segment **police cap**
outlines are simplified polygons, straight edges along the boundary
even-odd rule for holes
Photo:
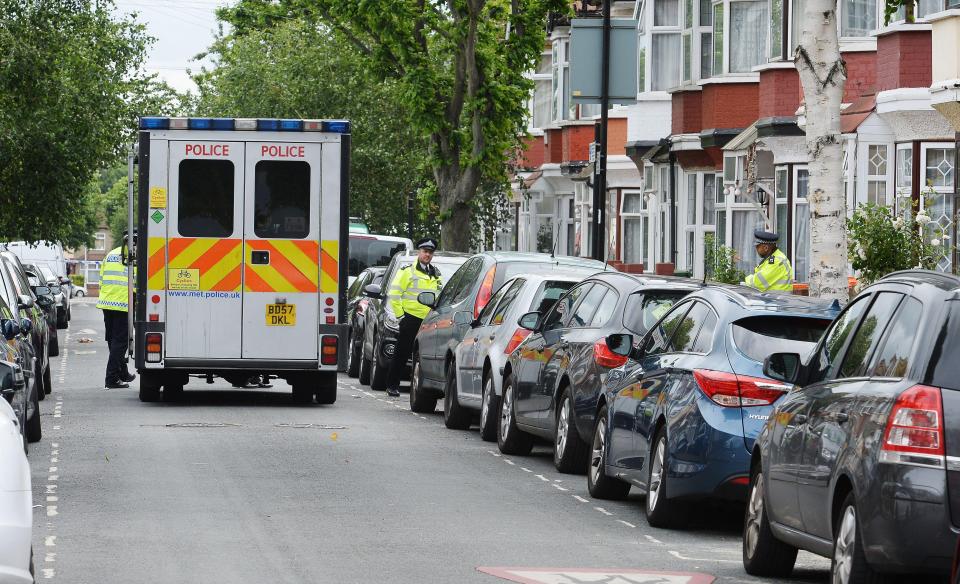
[[[416,249],[425,249],[433,251],[439,246],[436,240],[432,238],[424,238],[417,241],[415,245]]]
[[[776,244],[779,239],[779,235],[775,233],[766,231],[761,229],[754,230],[755,243],[758,245],[763,244]]]

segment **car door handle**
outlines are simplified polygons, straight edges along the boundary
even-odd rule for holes
[[[849,416],[845,411],[841,411],[834,416],[836,421],[841,424],[846,422],[849,420]]]
[[[490,336],[489,334],[488,340],[494,340],[496,335],[495,334],[491,334]]]
[[[807,417],[808,418],[806,414],[796,414],[793,419],[794,422],[798,424],[803,424],[807,421]]]
[[[479,336],[475,336],[474,338],[473,336],[473,341],[476,342],[480,341],[479,340]]]

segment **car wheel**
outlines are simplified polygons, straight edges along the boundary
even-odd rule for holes
[[[146,372],[142,372],[139,383],[139,398],[141,402],[158,402],[161,397],[161,382],[156,376]]]
[[[66,329],[68,325],[68,321],[67,317],[66,310],[61,311],[59,310],[57,311],[56,326],[57,329]]]
[[[371,361],[363,356],[361,347],[360,365],[359,367],[358,380],[361,385],[369,386],[371,377],[370,373],[371,365],[372,365]]]
[[[773,535],[765,507],[763,475],[758,466],[752,474],[750,493],[744,519],[742,550],[745,572],[755,576],[784,578],[790,575],[795,565],[798,549],[779,540]]]
[[[371,389],[378,391],[382,391],[386,389],[387,378],[388,370],[380,365],[380,348],[378,343],[375,342],[371,367],[371,376],[370,385]]]
[[[447,367],[447,376],[444,397],[444,422],[446,427],[450,429],[464,430],[469,429],[471,424],[472,412],[459,404],[457,395],[458,389],[456,370],[456,363],[452,360]]]
[[[49,357],[55,357],[59,356],[59,339],[55,329],[51,333],[48,343],[48,353]]]
[[[669,454],[668,441],[665,427],[661,427],[655,437],[648,461],[648,477],[645,510],[647,521],[651,526],[661,528],[669,528],[680,527],[685,523],[686,515],[684,508],[679,505],[676,500],[669,499],[669,487],[668,483],[669,467]]]
[[[44,372],[43,377],[43,383],[44,391],[41,395],[40,399],[44,399],[45,395],[52,393],[52,379],[51,372],[49,364],[47,368]]]
[[[77,290],[77,291],[74,296],[80,298],[85,296],[85,292],[82,290]]]
[[[73,309],[69,308],[67,310],[67,320],[68,322],[72,320],[72,310]]]
[[[495,390],[492,372],[488,372],[484,378],[480,417],[480,432],[481,438],[485,441],[492,442],[497,440],[497,424],[500,405],[500,398],[496,395]]]
[[[361,348],[351,334],[349,346],[348,355],[347,372],[348,376],[354,378],[358,377],[360,369],[361,359],[360,353]]]
[[[26,438],[28,442],[33,443],[40,441],[42,437],[41,421],[39,399],[39,395],[43,390],[42,386],[37,385],[34,393],[33,400],[34,412],[33,416],[27,419],[25,431]]]
[[[411,376],[411,383],[409,396],[409,400],[411,411],[419,413],[431,413],[436,410],[437,397],[425,395],[422,386],[422,374],[420,357],[417,351],[413,358],[413,370]]]
[[[608,410],[605,404],[598,413],[595,424],[587,476],[588,490],[591,496],[599,499],[616,500],[624,499],[629,493],[631,485],[616,478],[608,476],[605,471],[607,456],[607,416]]]
[[[851,491],[847,496],[842,505],[834,536],[834,549],[831,566],[831,584],[882,584],[888,581],[885,576],[874,571],[867,562],[864,552],[862,538],[854,495]]]
[[[519,455],[528,455],[533,448],[533,436],[522,431],[516,425],[514,406],[515,395],[512,376],[507,376],[503,382],[503,394],[501,402],[497,437],[499,450],[504,454]]]
[[[319,386],[315,393],[315,397],[318,404],[325,405],[329,405],[335,403],[337,398],[337,376],[336,372],[325,373],[319,374]]]
[[[578,474],[583,472],[586,466],[588,453],[587,446],[580,437],[576,427],[572,399],[568,390],[564,390],[561,395],[560,406],[557,416],[556,433],[554,444],[554,464],[558,471],[569,474]]]

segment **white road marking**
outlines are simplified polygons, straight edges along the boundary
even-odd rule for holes
[[[643,536],[649,541],[656,544],[662,545],[663,543],[662,541],[650,535],[646,534]]]
[[[551,486],[561,491],[568,491],[568,489],[559,485],[555,483],[554,482]]]
[[[531,470],[525,467],[519,467],[525,472],[532,472]]]
[[[59,448],[59,444],[57,443],[52,443],[51,446],[53,448]],[[56,451],[52,452],[54,453],[58,452]]]
[[[57,485],[52,485],[48,484],[46,487],[47,487],[47,491],[45,491],[49,494],[54,493],[56,493]]]
[[[685,556],[678,552],[673,550],[668,550],[670,554],[678,559],[691,561],[706,562],[713,562],[736,563],[742,563],[742,560],[732,560],[712,558],[696,558]]]
[[[636,528],[636,525],[633,524],[623,520],[618,519],[617,521],[631,528]]]
[[[51,482],[55,482],[59,479],[58,475],[51,475],[48,477],[48,481]]]
[[[501,457],[501,454],[497,452],[490,450],[487,452],[496,457]]]
[[[515,463],[511,460],[507,459],[503,459],[504,461],[505,462],[510,465],[514,465],[515,467]]]
[[[57,536],[46,536],[45,539],[45,546],[50,547],[55,547],[56,545],[55,541]]]
[[[57,467],[50,467],[48,472],[50,473],[54,473],[59,471],[58,470]]]
[[[55,575],[55,570],[51,568],[43,568],[42,571],[44,579],[52,579]]]
[[[46,509],[47,511],[47,516],[50,517],[58,515],[57,509],[57,505],[48,505]]]
[[[56,496],[47,496],[46,498],[47,502],[56,502],[58,501],[58,497]]]
[[[61,427],[56,425],[52,427],[54,428],[52,429],[56,430],[60,430],[61,428]]]
[[[573,495],[573,498],[582,503],[587,503],[590,502],[586,499],[582,497],[577,495]]]
[[[594,509],[608,516],[613,516],[614,514],[609,512],[603,508],[601,507],[594,507]]]
[[[541,480],[545,482],[550,482],[550,480],[543,475],[541,474],[536,474],[535,476]]]
[[[58,458],[54,457],[51,458],[51,463],[56,463],[58,462]]]
[[[55,562],[56,553],[54,552],[49,552],[45,554],[45,561],[50,563]]]

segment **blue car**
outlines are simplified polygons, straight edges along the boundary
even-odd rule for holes
[[[646,518],[653,527],[675,527],[684,524],[689,506],[683,500],[706,498],[745,500],[748,493],[751,449],[775,403],[790,389],[790,385],[770,379],[763,374],[763,361],[770,353],[785,352],[805,354],[811,350],[838,311],[840,305],[794,296],[769,294],[738,286],[709,286],[679,302],[635,344],[633,335],[619,334],[607,336],[607,344],[614,352],[630,357],[624,366],[608,374],[605,391],[599,404],[592,440],[588,485],[591,495],[598,498],[624,498],[633,485],[646,492]]]

